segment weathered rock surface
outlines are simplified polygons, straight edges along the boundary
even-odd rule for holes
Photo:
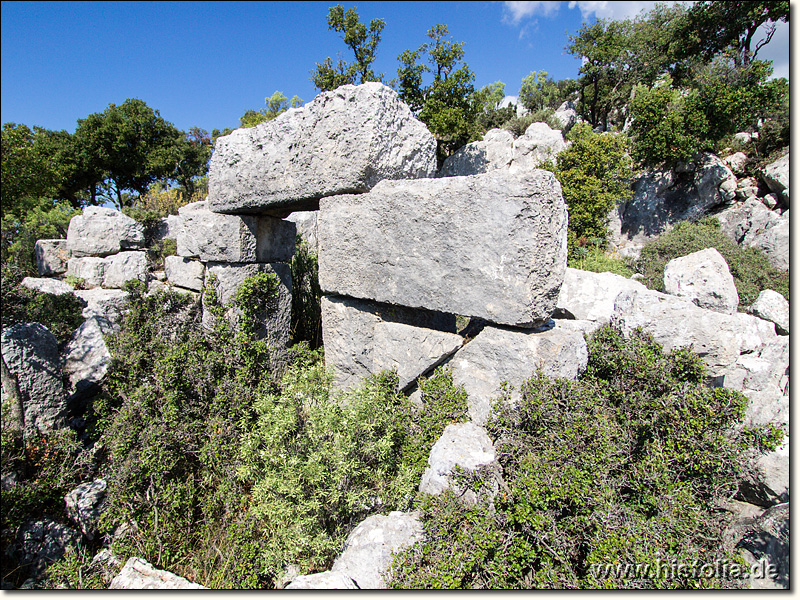
[[[197,257],[204,262],[253,263],[289,262],[295,248],[296,226],[291,222],[267,216],[243,216],[219,214],[209,210],[209,201],[200,201],[183,206],[179,210],[179,214],[183,221],[183,227],[178,231],[177,244],[178,255],[184,257]]]
[[[195,291],[201,291],[203,287],[205,268],[202,262],[178,256],[167,256],[164,260],[164,264],[167,280],[173,285]]]
[[[315,210],[320,198],[332,195],[367,191],[383,179],[411,179],[435,176],[436,170],[436,141],[426,126],[416,119],[394,91],[379,82],[357,85],[346,85],[319,95],[305,107],[288,110],[275,119],[251,128],[242,128],[218,139],[209,167],[209,208],[216,212],[242,214],[276,214],[281,217],[294,210]]]
[[[82,312],[83,319],[99,318],[98,323],[106,334],[116,329],[122,318],[129,295],[126,291],[118,289],[107,289],[96,288],[87,290],[75,290],[74,294],[86,302],[86,306]]]
[[[83,279],[83,285],[87,288],[93,288],[102,286],[103,284],[107,263],[104,258],[87,256],[88,257],[74,257],[69,259],[67,274],[79,279]]]
[[[569,101],[565,101],[556,109],[554,115],[562,124],[562,132],[566,134],[573,126],[582,120],[577,111],[573,102]]]
[[[47,567],[61,558],[68,547],[76,545],[80,537],[79,532],[65,525],[47,518],[41,520],[25,522],[17,532],[15,548],[13,548],[14,553],[18,555],[18,564],[23,565],[28,569],[29,577],[36,577],[42,575]]]
[[[161,589],[180,590],[205,589],[204,586],[194,583],[167,571],[155,569],[152,565],[140,558],[131,557],[125,564],[120,572],[111,582],[109,589]]]
[[[785,155],[765,167],[762,173],[762,178],[772,191],[781,196],[787,206],[789,205],[789,196],[790,162],[788,151]]]
[[[694,171],[655,171],[647,173],[634,183],[634,193],[631,199],[612,210],[611,226],[611,237],[614,244],[621,247],[632,244],[643,244],[658,236],[678,222],[698,218],[732,201],[735,196],[737,181],[730,169],[715,155],[704,153],[692,164]]]
[[[775,323],[777,332],[781,335],[789,335],[790,323],[790,315],[789,302],[779,293],[772,290],[763,290],[751,307],[752,314],[760,318]]]
[[[397,311],[372,303],[339,296],[323,296],[322,301],[322,319],[326,366],[334,371],[334,386],[340,389],[348,389],[358,384],[362,378],[385,369],[397,368],[400,379],[400,389],[406,389],[420,376],[440,363],[460,346],[464,339],[454,333],[435,330],[429,326],[448,325],[445,320],[434,317],[417,317],[412,324],[385,320],[390,318],[410,320],[399,306]]]
[[[380,322],[375,324],[373,330],[372,371],[377,372],[387,369],[397,371],[399,378],[399,389],[404,390],[411,386],[419,376],[437,366],[460,348],[464,340],[459,335],[397,323]]]
[[[668,261],[664,271],[663,280],[665,292],[688,300],[700,307],[731,315],[737,311],[739,303],[738,293],[727,263],[720,253],[713,247]]]
[[[67,247],[72,257],[93,256],[105,256],[117,253],[123,250],[138,248],[145,242],[143,225],[120,212],[109,208],[101,207],[86,207],[81,215],[77,215],[70,220],[67,236]]]
[[[546,123],[532,123],[523,135],[516,139],[510,131],[502,129],[492,129],[485,133],[483,140],[469,143],[446,159],[439,174],[445,177],[475,175],[499,169],[508,169],[513,173],[534,170],[541,161],[555,161],[558,154],[567,147],[560,130],[551,129]]]
[[[293,579],[284,589],[312,589],[359,589],[354,580],[342,572],[326,571],[324,572],[307,575],[299,576]]]
[[[319,210],[315,211],[308,211],[294,212],[285,219],[296,224],[297,233],[301,234],[303,238],[308,244],[309,251],[314,252],[318,252],[318,218]]]
[[[789,269],[790,227],[790,223],[788,218],[782,218],[777,224],[754,236],[751,245],[762,250],[766,255],[769,261],[775,268],[788,271]]]
[[[538,170],[516,176],[500,170],[474,176],[396,182],[383,181],[367,194],[338,196],[322,199],[319,222],[319,280],[324,292],[481,318],[500,324],[528,326],[545,321],[553,313],[566,266],[566,209],[558,182],[551,173]]]
[[[57,339],[46,327],[38,323],[25,323],[3,329],[1,339],[2,359],[8,369],[8,373],[15,381],[3,382],[3,388],[15,384],[21,401],[26,436],[37,433],[48,434],[66,425],[66,397],[63,386]],[[7,369],[3,369],[4,379]]]
[[[218,301],[223,305],[228,305],[236,291],[247,277],[263,273],[274,273],[278,280],[278,293],[267,308],[267,312],[256,333],[256,338],[265,340],[270,348],[270,367],[274,375],[281,375],[286,366],[287,350],[290,343],[292,284],[291,267],[286,263],[221,263],[209,262],[206,267],[205,282],[209,285],[211,275],[217,280],[214,285]],[[235,308],[228,308],[226,315],[234,327],[238,326],[240,311]],[[206,306],[203,308],[203,323],[208,327],[212,326],[214,318]]]
[[[66,391],[74,399],[84,398],[92,395],[97,391],[97,387],[104,378],[111,363],[112,357],[103,337],[104,333],[110,332],[110,326],[101,322],[102,317],[94,316],[86,320],[73,334],[63,352],[63,371],[65,378],[70,382]]]
[[[57,279],[25,277],[20,284],[24,287],[44,293],[58,295],[66,293],[71,293],[75,290],[71,285]]]
[[[70,254],[67,248],[67,239],[42,239],[35,242],[34,251],[38,274],[42,277],[48,277],[60,274],[66,272]]]
[[[646,290],[645,286],[637,281],[608,272],[596,273],[567,267],[564,279],[556,305],[556,315],[561,318],[597,321],[603,323],[609,322],[614,309],[614,302],[619,293],[626,290]]]
[[[757,198],[749,198],[743,202],[735,204],[714,215],[720,223],[722,231],[731,239],[739,245],[750,246],[756,236],[779,223],[782,219],[778,214],[769,210]]]
[[[149,270],[146,252],[140,251],[124,251],[105,258],[106,265],[105,266],[103,280],[103,287],[108,288],[122,288],[127,281],[134,280],[146,283],[149,276]]]
[[[789,531],[790,511],[788,501],[771,507],[754,520],[747,532],[736,546],[743,549],[745,558],[750,565],[758,565],[753,571],[758,575],[749,579],[750,589],[790,589],[790,552]]]
[[[451,488],[468,504],[475,504],[479,498],[473,490],[465,489],[451,481],[450,477],[457,465],[470,473],[482,467],[496,464],[496,457],[493,443],[483,428],[471,422],[451,424],[446,427],[442,435],[432,448],[428,461],[428,466],[423,474],[419,488],[420,493],[439,494]]]
[[[105,479],[96,479],[90,482],[83,483],[68,493],[65,497],[65,502],[67,514],[80,529],[84,536],[89,540],[93,540],[96,534],[101,512],[101,504],[105,496],[107,485]]]
[[[659,292],[634,290],[624,292],[617,297],[610,324],[627,336],[638,327],[653,335],[656,341],[663,346],[665,352],[682,347],[689,347],[703,359],[711,377],[722,377],[744,351],[756,351],[763,346],[766,338],[775,338],[774,325],[770,334],[769,328],[770,324],[754,317],[739,313],[728,315],[700,308],[688,301]]]
[[[727,164],[734,174],[738,174],[742,173],[746,164],[747,160],[747,155],[742,152],[737,152],[733,154],[724,158],[724,162]]]
[[[547,376],[575,379],[585,370],[588,358],[587,346],[582,332],[565,328],[557,321],[551,321],[547,326],[531,332],[510,331],[488,326],[470,342],[458,351],[448,364],[452,370],[454,385],[463,385],[468,395],[469,414],[473,423],[483,426],[490,415],[492,402],[500,397],[502,382],[507,382],[514,388],[511,392],[511,400],[519,399],[519,387],[540,367]]]
[[[343,552],[335,561],[331,571],[345,574],[353,580],[360,589],[387,589],[387,583],[384,577],[391,565],[393,555],[421,540],[423,535],[422,525],[417,514],[394,511],[386,515],[374,515],[361,522],[348,537]]]

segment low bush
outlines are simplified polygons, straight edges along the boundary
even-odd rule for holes
[[[322,293],[319,285],[318,272],[318,261],[316,252],[311,251],[307,242],[298,232],[296,243],[296,250],[291,262],[292,278],[292,306],[291,327],[292,343],[306,341],[312,349],[320,348],[323,342],[322,337],[321,299]]]
[[[643,274],[642,282],[651,289],[662,291],[664,269],[669,261],[708,248],[715,248],[725,259],[733,276],[739,298],[739,310],[744,310],[756,300],[760,292],[766,289],[770,289],[780,293],[789,301],[789,274],[779,270],[772,266],[762,251],[756,248],[741,248],[723,233],[718,220],[712,217],[707,217],[697,222],[680,222],[672,229],[643,247],[636,265],[637,271]]]
[[[738,581],[708,578],[686,572],[675,575],[657,570],[660,564],[741,560],[722,551],[722,533],[726,524],[717,503],[733,497],[758,451],[775,449],[782,435],[772,426],[751,431],[740,424],[748,401],[740,392],[704,386],[705,369],[700,358],[684,348],[665,355],[652,338],[637,331],[629,339],[605,325],[589,341],[589,365],[580,381],[550,379],[538,372],[522,386],[521,399],[513,403],[501,397],[486,428],[494,442],[505,483],[491,505],[486,499],[467,507],[450,492],[417,500],[427,538],[398,555],[393,566],[393,586],[399,588],[664,588],[737,587]],[[603,567],[629,564],[647,565],[632,575],[606,573]]]
[[[569,254],[568,263],[569,267],[598,273],[605,272],[611,272],[629,278],[634,274],[633,270],[630,268],[626,260],[610,256],[601,248],[589,245],[581,246],[576,245]]]

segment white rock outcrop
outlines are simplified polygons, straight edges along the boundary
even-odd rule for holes
[[[67,236],[67,248],[72,257],[93,256],[105,256],[117,253],[124,250],[139,248],[145,243],[144,225],[118,211],[104,207],[90,207],[85,208],[82,215],[77,215],[70,220]]]
[[[118,590],[142,590],[146,589],[183,590],[191,590],[206,589],[202,585],[191,582],[184,578],[167,571],[156,569],[149,563],[138,557],[131,557],[125,564],[120,572],[111,582],[109,589]]]
[[[727,263],[720,253],[713,247],[668,261],[664,271],[663,280],[665,292],[688,300],[700,307],[731,315],[737,311],[739,303],[738,293]]]

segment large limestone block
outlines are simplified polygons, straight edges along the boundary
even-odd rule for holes
[[[762,178],[772,191],[781,196],[788,207],[789,203],[789,191],[790,167],[789,152],[787,154],[765,167],[762,173]]]
[[[469,414],[473,423],[483,426],[490,415],[492,403],[501,396],[503,381],[511,385],[511,401],[518,399],[520,386],[532,376],[540,367],[547,376],[575,379],[585,370],[589,358],[583,332],[564,327],[557,321],[551,321],[546,327],[530,332],[510,331],[488,326],[470,342],[458,351],[448,365],[452,369],[454,385],[463,385],[468,395]]]
[[[414,179],[434,176],[436,172],[436,141],[424,124],[417,120],[395,92],[381,83],[373,82],[360,85],[346,85],[319,95],[305,107],[289,110],[272,120],[252,128],[242,128],[218,139],[209,167],[209,208],[216,212],[236,214],[276,214],[281,217],[294,210],[315,210],[320,198],[332,195],[367,191],[383,179]]]
[[[141,247],[145,243],[144,225],[118,211],[104,207],[86,207],[81,215],[74,216],[70,221],[67,236],[67,248],[73,257],[88,256],[105,256],[117,253],[123,250]]]
[[[721,229],[727,236],[738,244],[748,246],[752,245],[753,239],[757,236],[780,222],[781,218],[778,214],[768,209],[762,202],[755,198],[749,198],[743,202],[735,204],[714,215],[721,224]]]
[[[514,156],[510,166],[511,172],[530,170],[536,168],[543,161],[555,162],[557,155],[567,147],[560,130],[552,129],[545,123],[535,122],[526,129],[525,134],[514,141]]]
[[[397,182],[383,181],[367,194],[335,196],[321,200],[319,223],[319,280],[324,292],[480,318],[503,325],[530,326],[547,320],[553,312],[566,267],[567,213],[560,186],[551,172],[537,170],[516,176],[500,170],[479,175]]]
[[[752,313],[758,317],[772,322],[776,324],[777,332],[782,335],[789,335],[790,325],[790,315],[789,302],[779,293],[769,289],[761,291],[756,301],[751,307]]]
[[[67,274],[76,278],[83,280],[83,285],[88,288],[102,287],[107,263],[104,258],[87,256],[88,257],[73,257],[69,259]]]
[[[179,212],[183,225],[178,231],[177,244],[178,255],[184,257],[196,257],[205,262],[256,263],[281,262],[289,262],[295,248],[296,227],[293,223],[272,217],[243,216],[218,214],[209,210],[207,201],[201,201],[180,207]]]
[[[146,284],[149,276],[149,268],[146,252],[140,251],[126,251],[110,256],[105,259],[106,263],[103,280],[103,287],[121,289],[127,281],[135,280]]]
[[[771,265],[780,270],[789,271],[790,225],[789,218],[783,218],[778,222],[755,236],[750,245],[760,249],[765,253]]]
[[[169,256],[164,258],[164,267],[167,280],[173,285],[195,291],[201,291],[203,287],[203,280],[205,271],[205,267],[202,262],[196,260],[192,260],[179,256]]]
[[[156,569],[149,563],[140,558],[131,557],[125,564],[120,572],[111,582],[109,589],[127,589],[131,590],[152,589],[179,590],[187,590],[206,589],[202,585],[191,582],[184,578],[167,571]]]
[[[426,469],[423,474],[419,488],[419,492],[436,495],[452,488],[465,502],[473,504],[478,500],[474,490],[462,489],[451,481],[450,476],[458,466],[470,473],[496,462],[494,445],[483,427],[478,426],[471,422],[448,425],[431,450]]]
[[[60,274],[66,272],[70,255],[67,246],[67,239],[43,239],[36,241],[34,248],[35,257],[38,273],[42,277],[48,277]]]
[[[3,388],[16,387],[21,404],[26,435],[32,435],[36,433],[48,434],[66,425],[67,399],[64,391],[57,340],[46,327],[38,323],[25,323],[3,329],[0,346],[2,348],[3,378],[12,380],[3,382]]]
[[[291,325],[292,279],[290,265],[283,263],[217,263],[209,262],[206,267],[205,281],[207,286],[211,286],[212,276],[218,301],[225,306],[229,306],[234,294],[247,277],[263,273],[274,273],[278,279],[277,294],[268,307],[263,321],[259,323],[255,338],[265,340],[271,350],[270,367],[273,375],[281,375],[286,367],[287,351],[291,340],[290,329]],[[236,328],[241,314],[237,308],[229,308],[225,315]],[[203,323],[208,327],[212,326],[214,318],[206,305],[203,311]]]
[[[614,302],[616,298],[622,291],[631,290],[646,290],[645,286],[637,281],[610,272],[596,273],[567,267],[564,279],[556,305],[558,314],[566,318],[572,319],[596,321],[602,323],[608,322],[614,309]]]
[[[727,263],[720,253],[713,247],[670,260],[664,270],[663,280],[665,292],[688,300],[700,307],[727,314],[733,314],[738,310],[739,299],[734,280]]]
[[[325,589],[359,589],[353,580],[342,572],[326,571],[318,573],[296,577],[283,589],[304,589],[308,590]]]
[[[20,283],[21,286],[30,289],[43,293],[58,295],[66,293],[72,293],[75,289],[65,282],[57,279],[25,277]]]
[[[72,335],[63,352],[63,373],[69,384],[67,391],[73,398],[82,398],[92,395],[105,376],[112,360],[112,356],[104,340],[104,333],[111,330],[101,322],[102,317],[94,316],[85,321]]]
[[[333,371],[335,387],[344,390],[356,386],[365,376],[387,369],[395,369],[398,373],[400,390],[408,389],[418,378],[440,364],[461,346],[464,338],[453,333],[431,329],[431,325],[442,325],[442,320],[434,317],[427,320],[423,317],[410,318],[401,307],[382,307],[373,303],[337,296],[324,296],[322,300],[322,324],[326,366]],[[389,318],[399,318],[416,324],[385,321]]]
[[[74,294],[87,303],[82,312],[83,319],[90,319],[96,316],[104,334],[117,329],[124,314],[129,297],[129,293],[123,290],[94,288],[87,290],[75,290]]]
[[[624,292],[617,297],[610,324],[627,336],[638,327],[651,334],[666,352],[682,347],[688,347],[703,359],[711,377],[722,377],[737,360],[741,352],[758,350],[763,344],[768,331],[762,330],[757,318],[739,313],[729,315],[701,308],[686,300],[649,290]],[[771,335],[775,336],[773,325]]]
[[[335,561],[330,571],[345,574],[355,582],[360,589],[387,589],[387,583],[384,577],[391,566],[393,555],[421,540],[423,536],[423,527],[417,513],[406,513],[394,511],[386,515],[373,515],[361,522],[347,538],[343,552]]]

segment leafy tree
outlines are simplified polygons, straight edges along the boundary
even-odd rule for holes
[[[717,0],[695,2],[689,9],[678,35],[681,42],[675,57],[682,59],[693,56],[700,56],[703,60],[708,61],[718,54],[729,48],[733,50],[737,66],[747,66],[755,60],[760,49],[770,42],[776,30],[777,22],[789,22],[789,0],[766,0],[742,2],[728,2]],[[756,41],[756,33],[763,24],[767,24],[764,38]]]
[[[529,75],[524,78],[519,93],[519,102],[526,108],[531,111],[536,111],[548,108],[557,108],[560,103],[559,100],[560,96],[557,84],[548,75],[547,71],[532,71]]]
[[[376,76],[370,65],[375,61],[375,52],[385,25],[384,19],[374,19],[370,21],[369,28],[359,20],[359,15],[353,7],[345,12],[341,4],[330,8],[327,20],[329,29],[341,33],[345,43],[353,52],[356,61],[348,64],[340,56],[335,67],[329,56],[322,64],[317,63],[315,70],[311,72],[311,80],[319,91],[330,91],[342,85],[382,80],[382,74]]]
[[[474,125],[476,118],[485,106],[485,96],[474,92],[474,74],[463,60],[464,54],[464,42],[456,43],[446,38],[449,29],[443,24],[437,24],[426,33],[431,41],[423,43],[417,51],[406,50],[397,57],[400,62],[396,84],[399,95],[428,127],[437,139],[440,162],[455,150],[475,137]],[[427,86],[423,85],[424,73],[433,73],[433,81]],[[429,64],[421,62],[425,56]]]
[[[290,102],[283,93],[279,91],[275,91],[271,97],[265,98],[265,102],[266,106],[258,111],[250,109],[240,118],[240,127],[252,127],[259,124],[273,119],[290,108],[296,108],[302,104],[302,99],[295,95]]]

